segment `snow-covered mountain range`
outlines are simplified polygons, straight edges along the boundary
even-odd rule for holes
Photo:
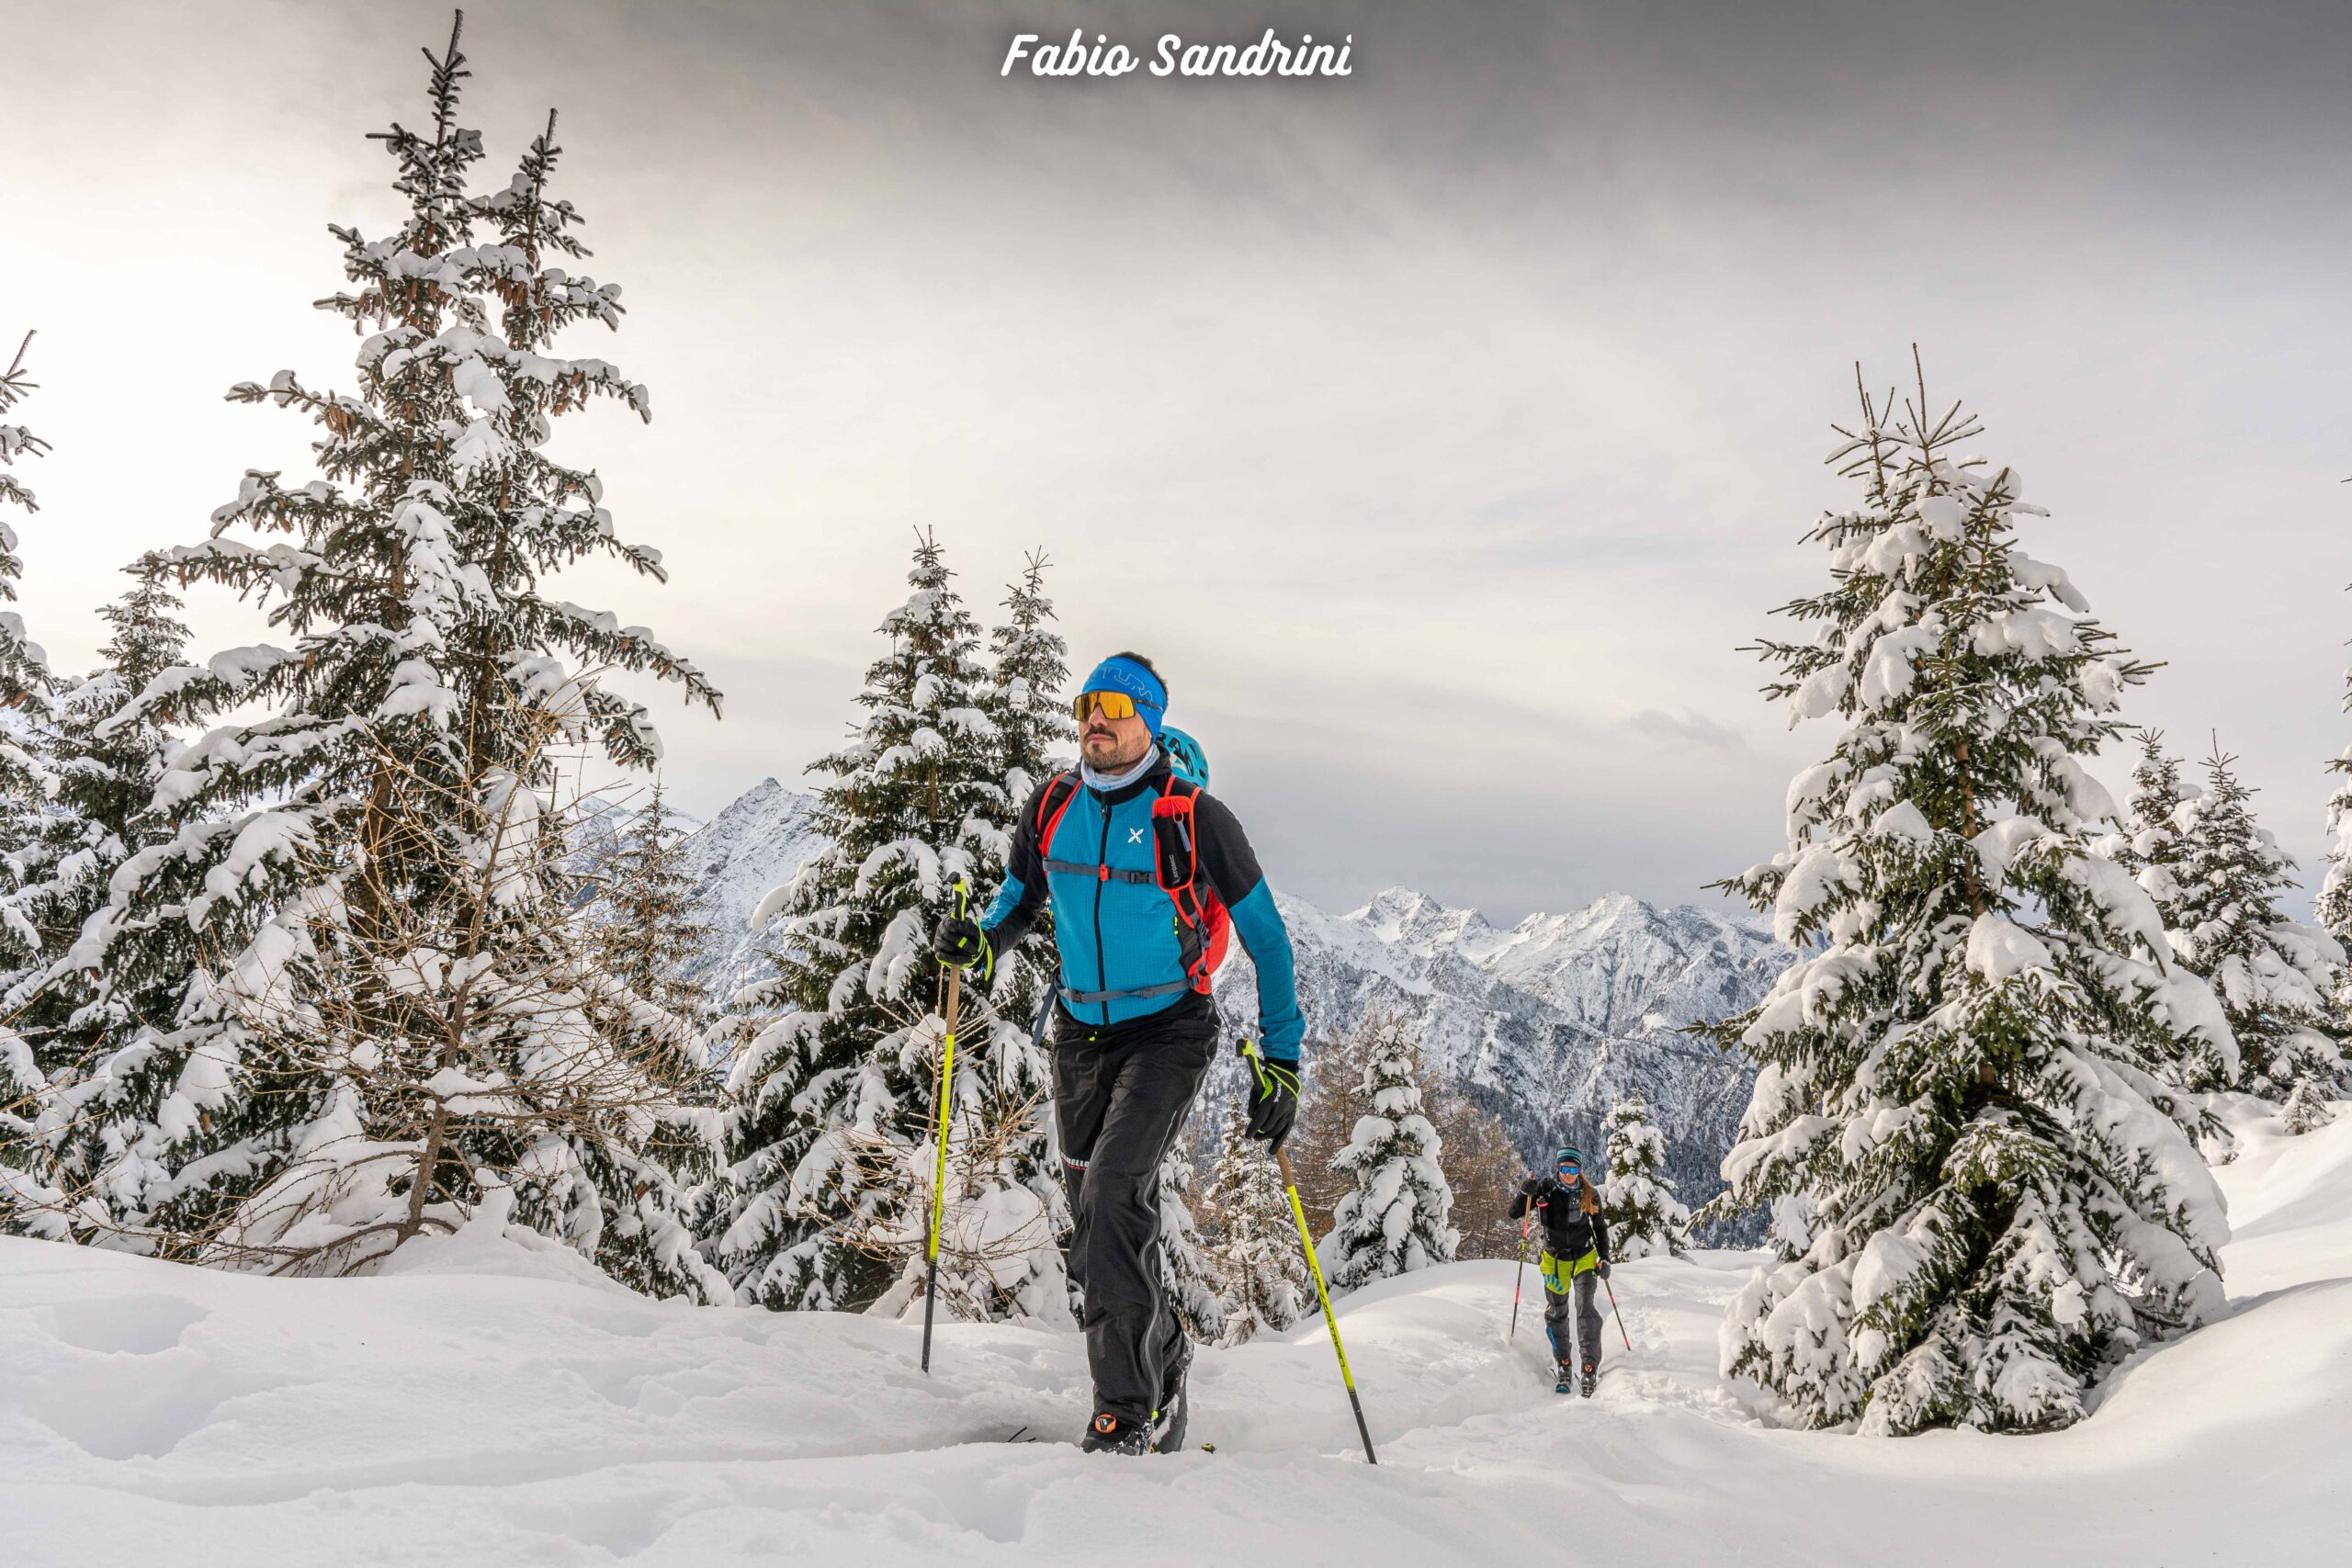
[[[1684,1024],[1740,1010],[1758,999],[1792,955],[1763,932],[1719,915],[1687,907],[1661,908],[1623,895],[1607,896],[1571,914],[1532,916],[1508,930],[1409,889],[1385,891],[1362,908],[1336,917],[1298,897],[1279,897],[1293,937],[1310,1040],[1338,1036],[1376,1014],[1401,1014],[1423,1025],[1437,1071],[1471,1086],[1532,1159],[1565,1140],[1599,1154],[1599,1124],[1615,1096],[1636,1085],[1648,1096],[1668,1145],[1668,1166],[1685,1197],[1698,1200],[1717,1189],[1716,1168],[1746,1101],[1750,1075],[1746,1066],[1678,1032]],[[726,807],[681,846],[712,934],[700,970],[721,990],[738,984],[759,961],[749,918],[765,893],[795,874],[822,842],[811,824],[814,797],[767,779]],[[1255,1021],[1254,973],[1238,947],[1217,981],[1221,1010],[1239,1028]]]
[[[1349,914],[1329,916],[1301,898],[1279,898],[1293,939],[1310,1039],[1342,1034],[1375,1014],[1403,1015],[1420,1024],[1433,1066],[1496,1111],[1531,1160],[1568,1141],[1600,1157],[1600,1124],[1615,1099],[1631,1087],[1644,1091],[1668,1140],[1669,1169],[1685,1196],[1702,1199],[1721,1186],[1715,1171],[1747,1099],[1748,1067],[1679,1032],[1685,1024],[1737,1011],[1758,1000],[1792,955],[1760,931],[1690,907],[1661,908],[1623,895],[1609,895],[1571,914],[1533,914],[1508,931],[1410,889],[1394,888]],[[1219,1005],[1230,1020],[1254,1017],[1254,974],[1239,954],[1219,975]]]
[[[768,891],[789,881],[825,841],[813,827],[814,795],[786,788],[771,776],[745,793],[683,841],[679,850],[685,871],[694,880],[695,899],[712,931],[700,972],[720,987],[739,983],[758,960],[750,917]]]

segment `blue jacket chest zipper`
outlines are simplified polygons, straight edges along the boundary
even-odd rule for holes
[[[1093,919],[1095,948],[1098,964],[1098,990],[1106,992],[1110,989],[1107,973],[1107,951],[1104,945],[1102,920],[1102,907],[1109,863],[1109,835],[1114,810],[1108,797],[1093,796],[1102,812],[1102,824],[1097,861],[1104,874],[1096,880],[1093,902]],[[1109,1027],[1110,1002],[1107,998],[1099,1004],[1102,1026]]]

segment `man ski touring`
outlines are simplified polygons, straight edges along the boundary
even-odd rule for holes
[[[1229,926],[1256,966],[1261,1065],[1253,1065],[1249,1133],[1279,1147],[1296,1120],[1302,1028],[1289,938],[1248,840],[1229,810],[1204,791],[1205,763],[1190,738],[1164,729],[1168,689],[1148,659],[1120,652],[1091,671],[1073,705],[1080,730],[1081,769],[1049,780],[1023,807],[1008,857],[1006,881],[981,920],[951,918],[940,923],[933,945],[943,963],[987,970],[1019,944],[1050,905],[1060,967],[1052,1025],[1055,1111],[1073,1220],[1069,1271],[1080,1287],[1095,1413],[1080,1445],[1087,1450],[1136,1454],[1182,1449],[1188,1416],[1184,1380],[1192,1348],[1160,1280],[1160,1173],[1213,1057],[1219,1022],[1208,991]]]
[[[1545,1325],[1558,1366],[1557,1393],[1567,1393],[1574,1375],[1582,1396],[1591,1396],[1597,1382],[1600,1352],[1602,1318],[1595,1298],[1599,1281],[1610,1277],[1611,1253],[1607,1222],[1593,1184],[1582,1177],[1583,1156],[1573,1145],[1558,1149],[1552,1173],[1534,1172],[1524,1180],[1508,1213],[1515,1220],[1533,1210],[1540,1215],[1545,1231],[1541,1269],[1546,1293]]]

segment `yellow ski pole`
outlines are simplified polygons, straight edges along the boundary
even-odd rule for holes
[[[1287,1156],[1276,1143],[1273,1152],[1334,1349],[1369,1464],[1377,1465],[1376,1456],[1344,1348]],[[1259,1056],[1254,1043],[1244,1043],[1244,1052],[1253,1059]]]
[[[936,1156],[928,1237],[928,1265],[921,1369],[928,1374],[931,1357],[947,1160],[948,1133],[952,1106],[953,1078],[961,968],[949,967],[941,1076],[935,1102]],[[959,876],[952,886],[956,919],[965,918],[969,902],[967,883]]]

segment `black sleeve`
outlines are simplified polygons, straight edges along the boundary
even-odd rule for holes
[[[1532,1196],[1523,1191],[1516,1191],[1507,1212],[1507,1217],[1513,1219],[1521,1218],[1527,1213],[1533,1201]]]
[[[1196,798],[1194,808],[1200,869],[1226,908],[1233,910],[1256,889],[1263,880],[1257,858],[1238,819],[1221,801],[1204,793]]]
[[[1597,1209],[1590,1217],[1595,1235],[1595,1248],[1600,1260],[1611,1261],[1613,1256],[1610,1241],[1609,1229],[1604,1211]],[[1597,1202],[1600,1200],[1600,1195],[1597,1190],[1594,1194]]]
[[[992,949],[1000,958],[1016,950],[1034,927],[1047,899],[1046,879],[1038,840],[1039,813],[1053,783],[1051,779],[1035,790],[1023,807],[1007,859],[1006,880],[982,922]]]

